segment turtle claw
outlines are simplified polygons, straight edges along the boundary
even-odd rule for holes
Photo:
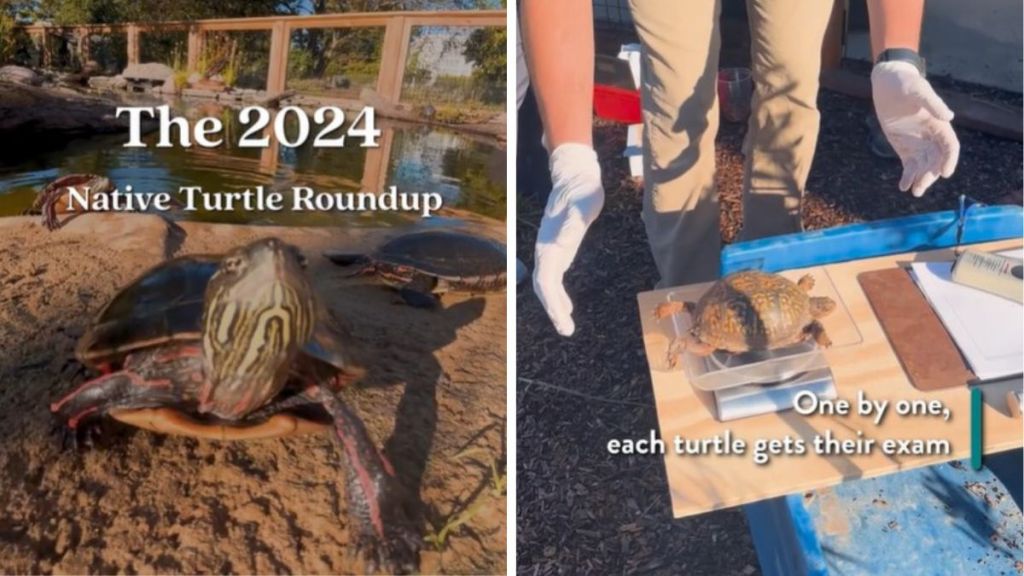
[[[99,441],[103,436],[103,430],[100,422],[85,423],[76,427],[72,427],[65,423],[58,421],[51,427],[51,434],[58,436],[61,450],[63,451],[82,452],[94,449],[99,445]]]
[[[421,539],[414,531],[406,527],[402,527],[389,534],[387,541],[382,541],[370,532],[364,533],[357,537],[355,544],[356,552],[365,562],[364,569],[367,574],[379,573],[384,574],[411,574],[417,571],[419,552],[422,546]]]

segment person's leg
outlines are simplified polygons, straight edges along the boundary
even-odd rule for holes
[[[819,128],[819,114],[816,103],[819,83],[822,41],[832,8],[832,2],[799,0],[748,0],[748,15],[751,33],[751,68],[755,86],[747,135],[744,143],[745,165],[743,200],[743,227],[740,240],[749,240],[802,231],[800,209],[803,192],[814,154]]]
[[[714,183],[715,159],[714,142],[718,126],[716,83],[719,51],[719,0],[693,0],[681,3],[644,0],[630,0],[631,11],[642,45],[642,99],[644,123],[644,192],[643,217],[652,253],[660,274],[659,287],[712,280],[718,277],[720,252],[719,205]]]

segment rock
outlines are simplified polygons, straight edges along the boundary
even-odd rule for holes
[[[124,90],[127,86],[127,80],[121,75],[115,76],[94,76],[88,79],[88,87],[99,90]]]
[[[175,80],[172,76],[171,78],[166,79],[162,85],[156,91],[163,94],[177,94],[179,91],[176,85]]]
[[[72,73],[59,73],[56,78],[56,84],[59,86],[74,87],[78,87],[86,85],[88,78],[82,74]]]
[[[90,77],[98,75],[102,73],[102,68],[98,62],[94,60],[88,60],[83,66],[81,74],[86,77]]]
[[[215,91],[200,89],[190,88],[182,90],[182,95],[188,97],[201,98],[216,99],[219,93],[220,92]]]
[[[4,80],[21,84],[35,86],[41,85],[43,80],[41,76],[31,69],[24,67],[14,65],[0,66],[0,80]]]
[[[122,74],[123,77],[131,81],[148,81],[157,84],[161,83],[173,76],[173,70],[165,64],[153,62],[148,63],[132,64],[127,67]]]
[[[35,87],[0,80],[0,132],[4,138],[0,145],[4,156],[10,152],[43,149],[62,145],[69,137],[128,131],[128,120],[123,116],[119,119],[114,116],[118,102],[109,99],[86,95],[71,90]]]

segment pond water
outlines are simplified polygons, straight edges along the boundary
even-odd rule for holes
[[[266,190],[283,192],[287,196],[293,186],[308,186],[319,192],[380,192],[393,185],[402,193],[441,193],[445,208],[434,218],[421,220],[417,213],[373,212],[248,212],[186,212],[184,218],[209,222],[317,226],[355,225],[361,226],[446,225],[466,212],[504,220],[506,203],[505,152],[492,138],[377,118],[377,127],[382,130],[379,149],[351,147],[324,149],[306,145],[297,148],[249,149],[234,147],[242,132],[237,110],[213,104],[199,104],[184,110],[187,117],[216,116],[225,121],[224,146],[216,148],[154,148],[158,134],[152,133],[143,138],[150,145],[145,149],[123,147],[127,134],[72,140],[61,148],[6,162],[0,158],[0,216],[19,214],[30,207],[37,191],[59,176],[74,173],[95,173],[109,177],[119,188],[131,184],[134,193],[177,192],[181,186],[201,186],[205,192],[241,192],[263,184]]]

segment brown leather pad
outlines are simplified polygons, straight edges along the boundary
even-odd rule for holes
[[[912,385],[919,390],[927,391],[964,385],[975,378],[941,321],[906,269],[900,267],[862,273],[858,276],[858,280]]]

